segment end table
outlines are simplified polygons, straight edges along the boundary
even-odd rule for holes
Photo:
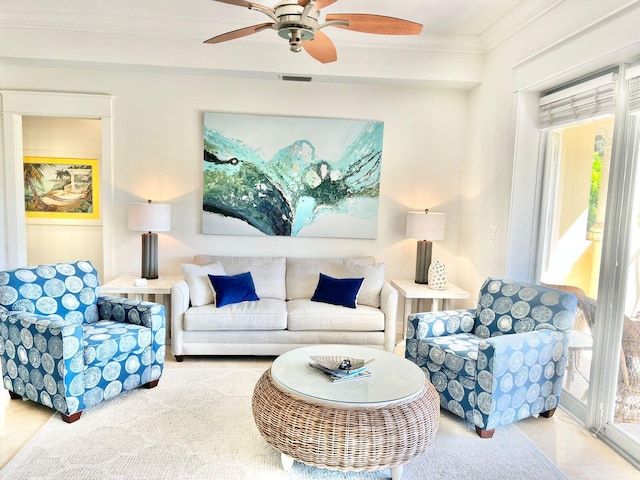
[[[108,295],[125,296],[138,300],[148,300],[163,304],[166,310],[165,314],[167,339],[170,339],[171,313],[170,295],[172,286],[177,282],[185,277],[181,275],[160,275],[158,279],[147,280],[147,285],[136,286],[133,281],[139,277],[133,275],[122,275],[105,284],[100,286],[100,293]],[[153,294],[153,300],[149,297]]]
[[[448,282],[447,288],[443,290],[435,290],[430,288],[425,284],[419,284],[412,280],[392,280],[391,285],[398,290],[400,296],[404,298],[403,329],[402,336],[402,340],[406,339],[407,316],[413,312],[412,307],[413,299],[417,300],[419,310],[424,312],[424,307],[420,304],[423,300],[427,299],[431,300],[431,311],[435,311],[446,310],[450,308],[450,301],[458,299],[470,299],[470,294],[462,289]],[[442,299],[442,308],[439,306]]]

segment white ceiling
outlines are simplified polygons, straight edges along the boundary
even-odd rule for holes
[[[324,9],[322,13],[369,13],[408,19],[425,25],[419,36],[391,36],[366,34],[328,27],[325,32],[334,42],[338,51],[338,61],[321,69],[310,60],[293,60],[287,44],[271,29],[250,36],[216,45],[202,45],[204,40],[225,32],[269,21],[265,15],[257,11],[210,0],[25,0],[17,1],[1,0],[0,5],[0,57],[114,63],[160,65],[164,67],[213,68],[212,59],[225,70],[284,71],[324,73],[339,77],[341,69],[353,67],[355,58],[366,64],[380,64],[369,68],[359,67],[363,76],[371,76],[374,67],[380,71],[400,57],[431,61],[426,55],[446,53],[479,55],[498,44],[529,22],[564,0],[340,0]],[[263,0],[255,3],[273,6],[277,0]],[[269,56],[272,67],[266,64],[265,56]],[[402,73],[402,79],[412,75]]]

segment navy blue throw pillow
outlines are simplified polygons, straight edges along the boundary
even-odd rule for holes
[[[313,301],[326,303],[343,306],[351,308],[356,308],[356,300],[364,278],[336,278],[320,273],[319,276],[319,281],[314,294],[311,299]]]
[[[250,272],[230,276],[214,275],[209,274],[208,276],[216,293],[216,306],[221,307],[229,304],[240,303],[244,301],[255,301],[259,299],[255,291],[255,286]]]

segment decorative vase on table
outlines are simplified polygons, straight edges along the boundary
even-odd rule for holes
[[[430,264],[428,271],[428,284],[429,288],[436,290],[443,290],[447,288],[447,271],[446,267],[439,259],[434,262]]]

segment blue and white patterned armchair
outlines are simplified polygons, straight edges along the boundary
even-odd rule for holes
[[[550,418],[558,404],[568,357],[568,336],[571,331],[577,300],[574,294],[542,286],[493,278],[488,278],[481,287],[477,308],[413,314],[408,317],[406,351],[405,356],[423,369],[439,393],[442,407],[474,424],[479,435],[484,438],[490,438],[498,427],[538,414]]]
[[[141,385],[151,388],[156,386],[162,373],[165,353],[165,307],[159,304],[99,295],[99,277],[94,267],[88,260],[79,262],[52,264],[0,272],[0,363],[4,386],[10,393],[12,399],[25,398],[59,411],[67,424],[78,420],[84,409]]]

